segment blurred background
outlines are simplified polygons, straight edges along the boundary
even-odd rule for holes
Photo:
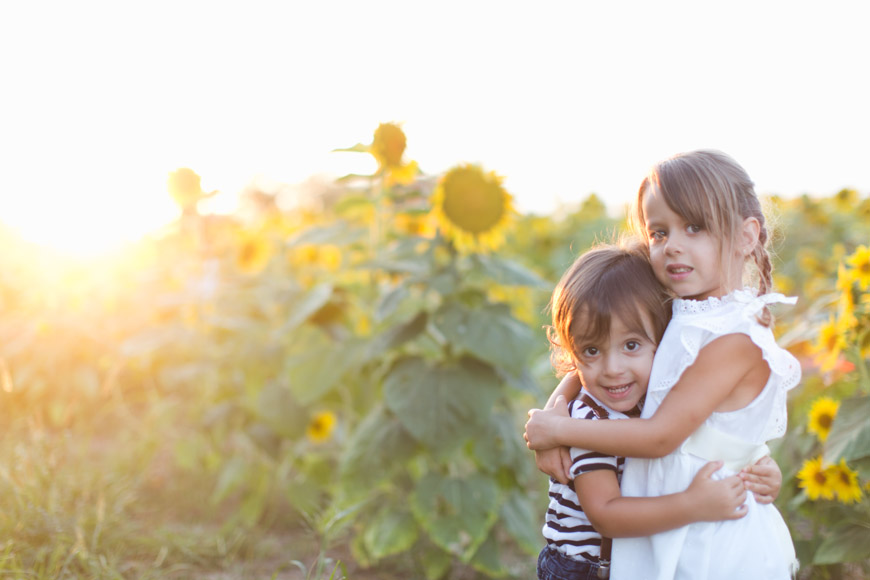
[[[800,297],[797,307],[776,312],[778,337],[804,364],[804,381],[790,396],[790,433],[773,447],[785,479],[778,504],[792,530],[806,578],[863,578],[870,558],[870,429],[864,423],[870,408],[870,177],[863,3],[707,3],[453,2],[435,4],[326,2],[23,3],[0,6],[0,63],[5,87],[0,117],[0,420],[5,436],[0,444],[0,572],[43,578],[515,578],[532,576],[546,501],[546,482],[520,438],[527,408],[542,405],[555,382],[543,329],[549,293],[564,269],[586,248],[624,228],[625,211],[649,165],[666,155],[697,148],[720,148],[737,159],[754,179],[772,220],[777,290]]]

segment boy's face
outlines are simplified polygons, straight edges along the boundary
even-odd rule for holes
[[[618,316],[614,316],[611,320],[609,336],[600,344],[580,341],[576,343],[578,350],[575,354],[578,371],[585,389],[609,408],[623,413],[631,410],[635,407],[646,392],[656,346],[648,337],[653,335],[648,320],[644,317],[645,333],[629,330]]]

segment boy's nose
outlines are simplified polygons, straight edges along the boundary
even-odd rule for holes
[[[609,375],[614,375],[619,374],[622,370],[622,362],[621,358],[618,353],[611,352],[606,355],[605,360],[605,372]]]

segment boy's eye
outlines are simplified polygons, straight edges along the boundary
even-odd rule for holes
[[[599,349],[595,347],[586,347],[583,351],[583,355],[588,357],[592,357],[596,356],[599,352]]]

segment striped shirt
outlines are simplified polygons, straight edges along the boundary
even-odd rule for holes
[[[549,488],[549,507],[547,511],[545,524],[542,531],[548,543],[568,556],[578,560],[598,562],[601,550],[601,536],[593,527],[585,514],[573,487],[573,479],[584,473],[604,469],[614,471],[618,481],[621,477],[625,459],[592,451],[571,447],[570,452],[572,463],[570,475],[572,482],[568,485],[561,484],[551,477]],[[578,419],[599,420],[592,408],[578,398],[569,403],[569,412],[572,417]],[[625,414],[610,409],[601,405],[607,410],[610,419],[622,419],[627,418]],[[602,404],[585,390],[584,393],[600,404]]]

